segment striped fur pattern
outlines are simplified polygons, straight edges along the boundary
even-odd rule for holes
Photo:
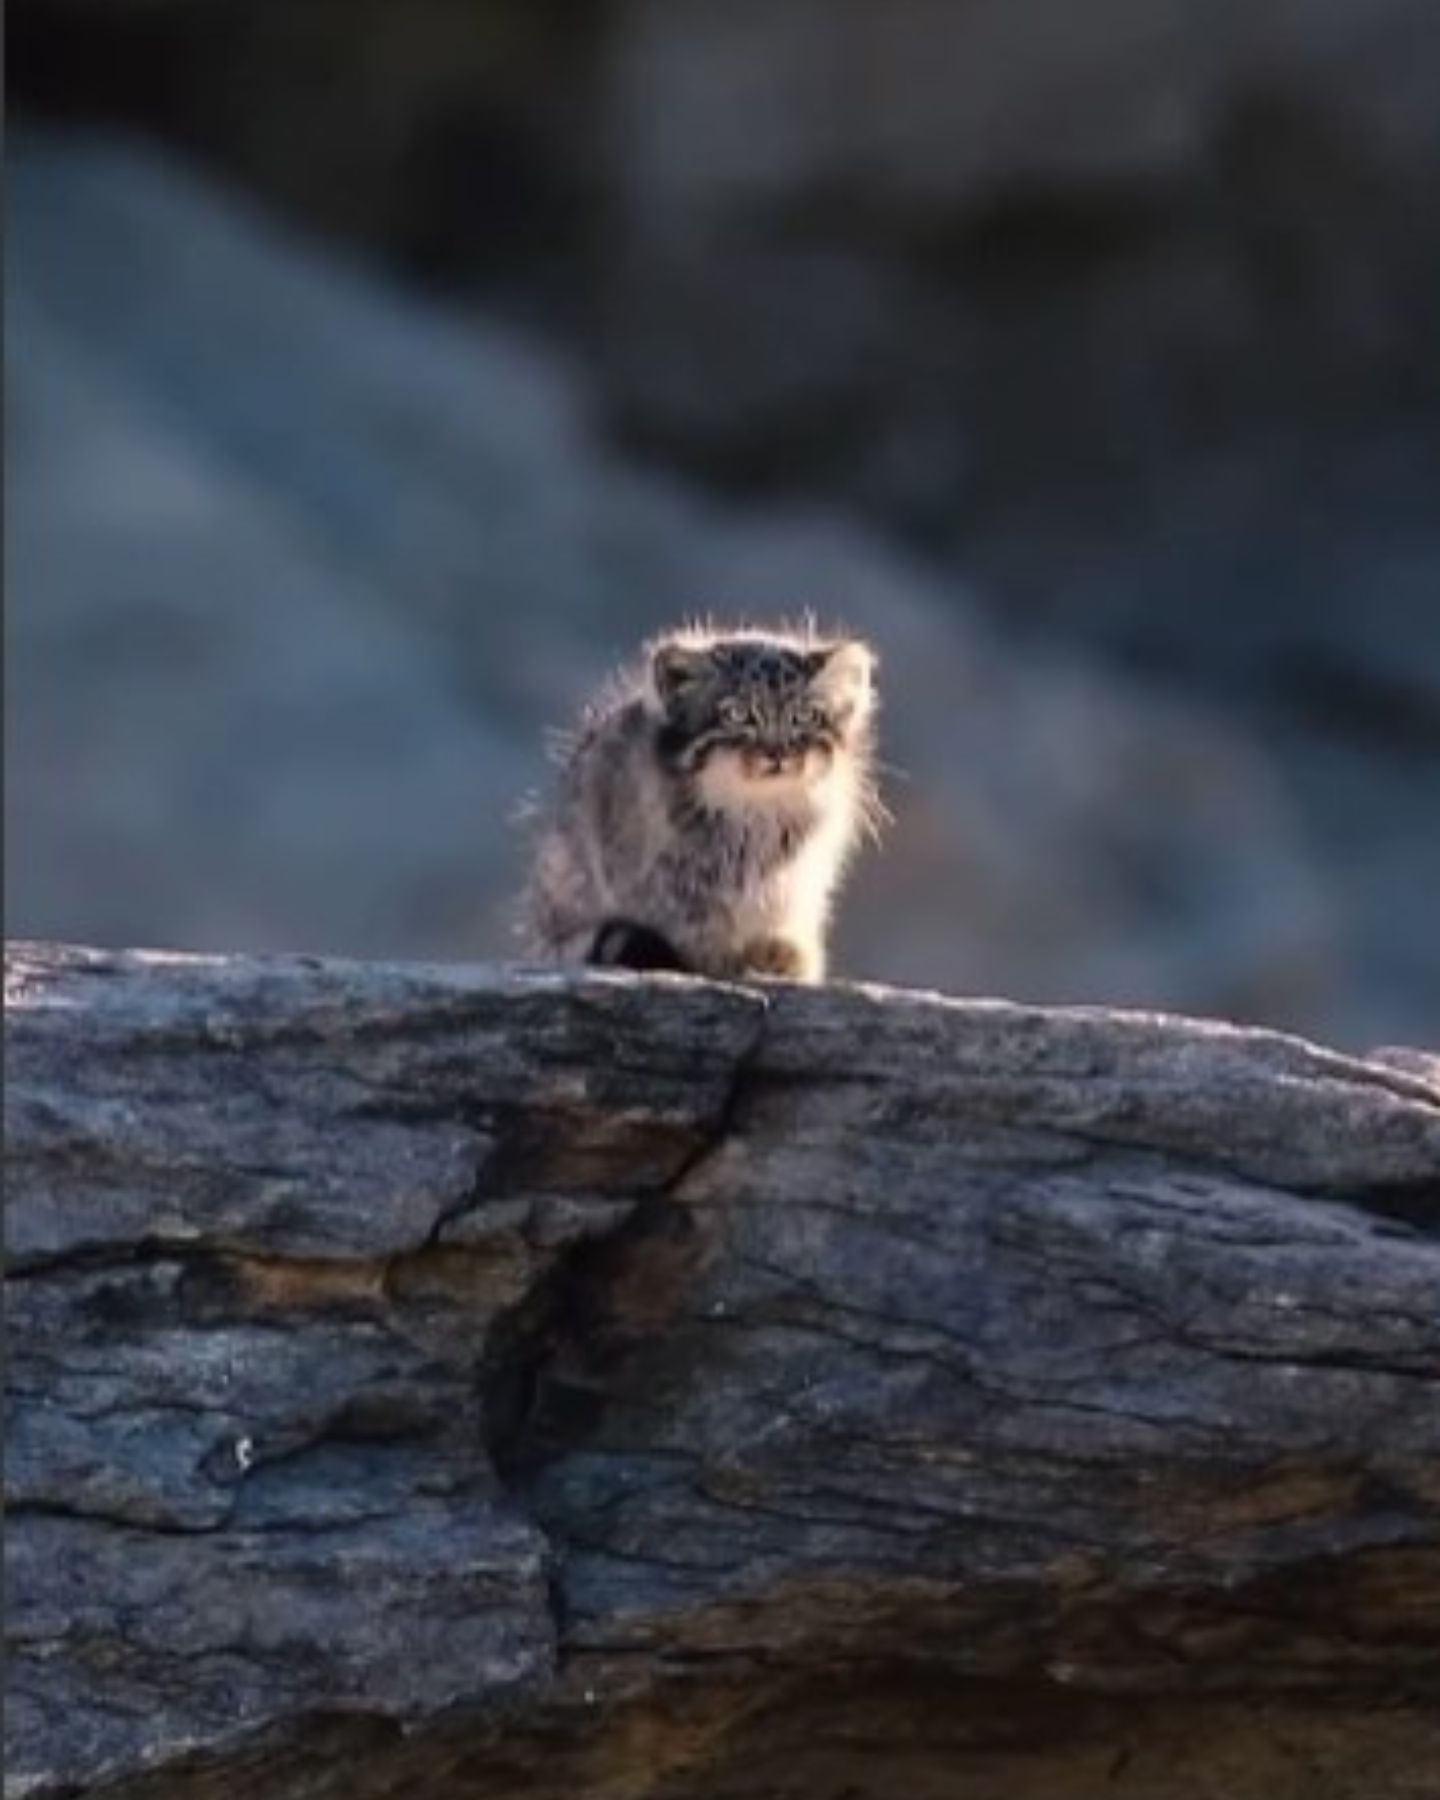
[[[688,629],[650,643],[641,662],[606,690],[565,750],[556,792],[541,817],[521,926],[530,952],[548,958],[684,968],[721,979],[766,975],[811,982],[823,980],[831,909],[838,884],[858,844],[881,816],[873,778],[874,657],[856,638],[825,638],[814,632]]]

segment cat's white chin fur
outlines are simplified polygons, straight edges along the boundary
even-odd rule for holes
[[[822,805],[829,783],[829,771],[818,773],[809,765],[777,773],[747,774],[741,757],[721,751],[708,759],[698,773],[697,787],[704,804],[712,810],[734,813],[769,811],[793,812]]]

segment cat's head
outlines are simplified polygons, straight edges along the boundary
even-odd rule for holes
[[[874,653],[860,640],[815,641],[754,633],[700,637],[687,635],[661,641],[651,649],[650,673],[662,754],[671,767],[695,778],[710,796],[724,804],[754,804],[793,795],[797,787],[816,787],[832,775],[840,758],[860,752],[867,744],[873,703]]]

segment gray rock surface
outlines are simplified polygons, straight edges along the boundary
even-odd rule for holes
[[[667,978],[125,953],[18,944],[6,956],[8,1794],[15,1798],[451,1800],[592,1793],[599,1800],[877,1800],[989,1793],[1127,1800],[1417,1800],[1432,1791],[1440,1661],[1440,1098],[1432,1058],[1360,1062],[1291,1038],[1156,1015],[1021,1007],[873,988],[729,988]]]
[[[1195,710],[1153,700],[1070,659],[1014,654],[981,624],[971,596],[826,512],[736,513],[617,463],[589,430],[583,384],[559,360],[497,326],[468,326],[366,279],[151,156],[98,140],[22,139],[11,179],[8,902],[12,930],[191,947],[437,955],[496,954],[523,847],[509,820],[519,797],[543,777],[542,728],[565,721],[586,687],[645,632],[699,608],[769,615],[810,605],[874,636],[882,655],[894,833],[861,874],[842,924],[842,966],[865,975],[1032,997],[1159,1004],[1342,1031],[1355,1015],[1327,904],[1261,753]],[[1389,1018],[1371,1036],[1401,1038],[1404,1022]]]

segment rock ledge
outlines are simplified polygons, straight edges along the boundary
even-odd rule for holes
[[[1434,1784],[1440,1636],[1440,1063],[1412,1052],[1359,1062],[1284,1036],[1165,1016],[1028,1008],[861,987],[807,991],[501,969],[178,956],[21,943],[7,953],[9,1795],[546,1798],[1011,1795],[1418,1799]]]

